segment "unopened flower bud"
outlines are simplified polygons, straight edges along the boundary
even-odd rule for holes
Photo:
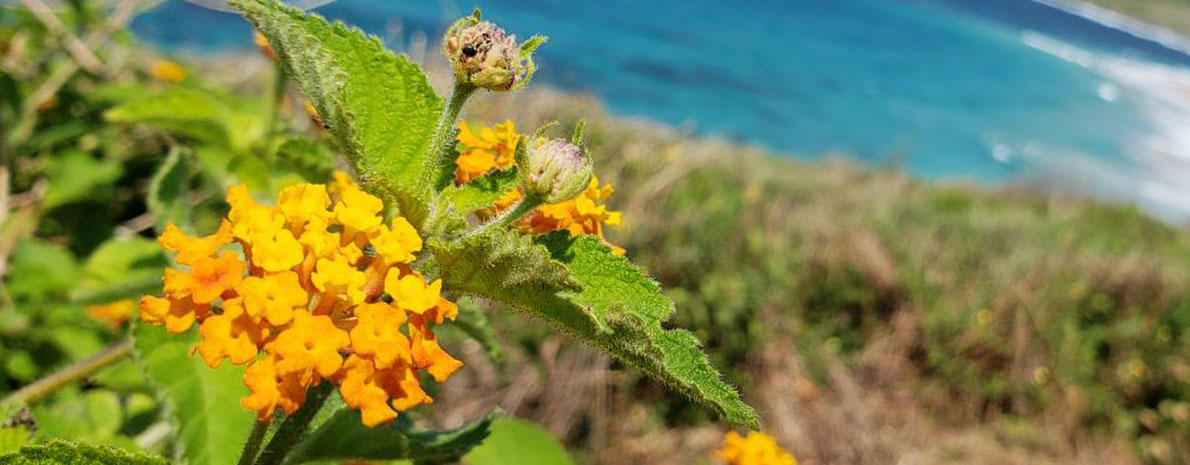
[[[580,147],[561,139],[548,139],[539,137],[532,140],[525,149],[518,152],[516,161],[521,184],[527,193],[540,196],[546,203],[558,203],[575,197],[587,186],[593,173],[593,161]]]
[[[501,28],[492,23],[480,20],[478,9],[473,15],[458,20],[448,30],[443,41],[443,52],[450,62],[457,82],[464,83],[494,91],[508,91],[518,89],[527,83],[534,70],[531,53],[545,39],[536,37],[522,45],[518,45],[515,35],[509,35]]]

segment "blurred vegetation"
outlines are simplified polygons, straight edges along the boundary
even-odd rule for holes
[[[678,303],[675,325],[693,330],[746,394],[763,396],[765,371],[755,368],[764,349],[790,343],[818,386],[832,384],[831,365],[840,362],[876,382],[907,386],[945,422],[967,424],[1001,421],[1049,422],[1055,415],[1070,434],[1123,439],[1148,463],[1190,463],[1190,233],[1152,219],[1133,207],[1045,195],[1024,188],[989,191],[967,186],[914,181],[897,172],[840,162],[802,163],[645,124],[625,123],[603,115],[588,127],[601,178],[619,189],[611,204],[624,210],[625,222],[610,237],[655,276]],[[154,229],[169,219],[210,231],[223,211],[222,192],[235,181],[262,193],[298,179],[323,180],[331,168],[331,151],[302,110],[296,93],[275,92],[273,68],[259,65],[249,79],[228,79],[225,63],[204,62],[192,68],[161,68],[163,58],[140,46],[121,28],[137,2],[114,7],[70,1],[59,31],[21,7],[0,6],[0,269],[0,394],[8,394],[49,373],[98,352],[122,336],[107,323],[88,316],[87,307],[153,292],[165,258],[153,245]],[[168,425],[139,372],[126,360],[21,412],[4,412],[3,426],[34,424],[35,438],[64,437],[169,452]],[[512,116],[524,133],[553,118],[568,126],[592,109],[590,100],[536,91],[509,101],[484,100],[466,118],[492,125],[496,114]],[[629,383],[634,404],[646,403],[660,425],[679,428],[710,421],[703,412],[643,381]],[[526,354],[546,352],[513,316],[491,314],[506,350]],[[80,38],[100,63],[91,69],[67,48],[67,35]],[[789,412],[765,410],[765,420],[774,423]],[[0,428],[0,452],[6,435],[15,428]]]
[[[1117,11],[1143,21],[1170,28],[1183,35],[1190,34],[1190,2],[1183,0],[1086,0],[1092,3]]]

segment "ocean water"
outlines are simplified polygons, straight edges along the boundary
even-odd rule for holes
[[[538,0],[482,0],[485,15],[515,33],[541,33],[551,37],[541,51],[536,83],[595,94],[616,114],[665,122],[702,134],[760,145],[780,154],[803,157],[846,156],[881,165],[895,165],[923,178],[965,179],[983,183],[1041,181],[1057,189],[1073,189],[1139,204],[1176,223],[1190,220],[1190,64],[1190,40],[1076,4],[1013,0],[610,0],[587,2]],[[436,33],[475,4],[448,0],[340,0],[316,11],[377,34],[398,51]],[[177,49],[202,52],[251,47],[248,25],[239,17],[169,0],[133,23],[139,37]]]

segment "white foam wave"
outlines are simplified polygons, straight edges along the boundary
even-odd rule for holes
[[[1190,54],[1190,38],[1170,29],[1142,21],[1118,12],[1083,1],[1071,0],[1031,0],[1089,20],[1145,40],[1151,41],[1180,52]]]
[[[1084,187],[1093,192],[1115,198],[1138,202],[1160,216],[1180,222],[1190,221],[1190,69],[1111,55],[1100,55],[1035,32],[1027,31],[1021,35],[1022,42],[1031,47],[1092,71],[1106,80],[1094,90],[1100,98],[1113,102],[1123,99],[1141,111],[1151,129],[1126,143],[1127,166],[1070,153],[1047,156],[1049,165],[1056,163],[1064,167],[1050,166],[1063,179],[1056,179],[1069,185],[1090,181]],[[1071,174],[1090,177],[1079,181],[1069,179]]]

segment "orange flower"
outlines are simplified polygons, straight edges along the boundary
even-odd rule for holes
[[[409,221],[396,216],[387,227],[382,218],[383,204],[338,172],[332,185],[297,184],[281,191],[277,207],[259,204],[242,185],[229,188],[227,199],[231,209],[216,235],[195,239],[184,235],[175,227],[168,227],[160,240],[163,247],[178,254],[178,263],[189,268],[165,270],[164,297],[145,296],[141,301],[141,320],[164,326],[171,333],[183,333],[199,323],[198,355],[213,368],[227,360],[234,364],[249,364],[243,382],[250,392],[240,403],[263,419],[270,418],[277,408],[293,413],[304,401],[307,389],[325,381],[338,384],[345,403],[362,411],[365,425],[373,426],[392,420],[400,411],[432,401],[420,386],[420,369],[441,381],[462,365],[439,348],[431,325],[455,319],[458,307],[440,296],[442,281],[428,282],[410,267],[424,243]],[[225,247],[234,241],[247,259]],[[364,248],[377,252],[373,258],[365,258]],[[392,297],[381,300],[386,290]],[[412,322],[407,313],[418,315]]]
[[[184,80],[187,75],[186,69],[178,63],[167,60],[159,60],[154,62],[150,68],[149,73],[151,77],[157,80],[170,83],[176,83]]]
[[[463,122],[459,123],[459,133],[457,140],[463,147],[456,162],[455,181],[460,184],[466,183],[483,176],[493,170],[502,170],[511,167],[514,163],[515,150],[520,137],[516,132],[514,122],[507,121],[492,128],[482,127],[478,136]]]
[[[88,306],[87,311],[88,315],[95,319],[103,322],[107,324],[113,332],[119,330],[123,323],[127,321],[137,308],[137,303],[132,300],[125,299],[106,304]]]
[[[593,235],[603,238],[604,226],[615,226],[621,222],[621,212],[608,210],[602,202],[611,196],[615,190],[609,185],[599,186],[598,179],[593,176],[587,188],[575,199],[555,204],[544,205],[528,215],[520,224],[521,229],[535,235],[548,233],[554,231],[568,231],[572,236],[583,235]],[[621,248],[606,242],[618,256],[626,252]]]
[[[781,448],[772,437],[760,432],[749,432],[746,438],[731,430],[725,437],[722,448],[716,451],[715,456],[729,465],[796,465],[797,461],[793,456]]]

